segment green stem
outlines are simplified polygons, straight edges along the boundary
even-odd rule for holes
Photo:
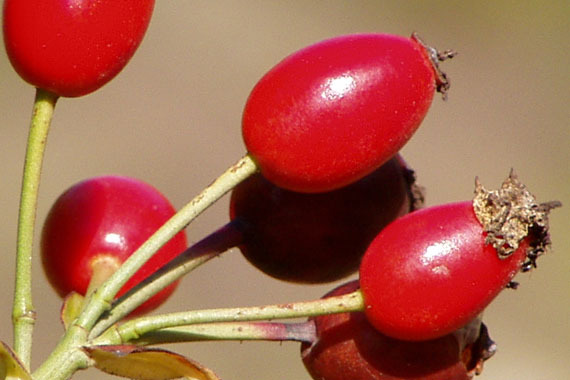
[[[83,351],[82,347],[86,344],[86,332],[76,326],[71,326],[56,347],[49,356],[32,375],[34,380],[44,380],[69,379],[78,370],[88,368],[90,364],[90,360],[87,354]]]
[[[186,326],[203,323],[252,321],[308,317],[335,313],[359,311],[364,310],[363,298],[359,289],[351,293],[312,301],[252,307],[199,310],[145,317],[128,321],[121,325],[109,329],[98,338],[92,341],[93,344],[108,344],[118,339],[122,342],[129,342],[153,331],[168,328]]]
[[[32,301],[32,254],[39,184],[43,159],[48,132],[58,96],[37,88],[29,133],[22,182],[18,224],[15,289],[12,316],[14,331],[14,351],[29,371],[31,357],[32,337],[35,320],[35,312]]]
[[[197,324],[193,325],[169,328],[150,332],[131,342],[140,345],[152,345],[174,343],[180,343],[201,341],[234,340],[242,341],[249,340],[278,341],[294,341],[311,343],[315,338],[315,325],[313,321],[307,321],[299,323],[267,322],[232,322]],[[124,342],[117,341],[111,344],[120,344]]]
[[[91,330],[102,313],[110,309],[112,301],[117,293],[133,274],[163,245],[186,226],[202,212],[238,184],[257,170],[257,166],[251,157],[246,155],[230,168],[179,211],[160,228],[144,243],[137,249],[109,279],[86,300],[86,307],[74,324],[86,330]]]
[[[158,292],[178,279],[209,260],[235,246],[241,242],[242,235],[234,226],[232,221],[221,228],[190,247],[167,264],[140,283],[114,302],[112,309],[101,317],[91,331],[90,338],[96,337],[112,325],[134,310],[143,303]]]
[[[87,299],[83,310],[77,319],[73,322],[56,348],[34,373],[34,379],[61,379],[70,377],[76,370],[86,368],[90,365],[90,360],[81,347],[90,344],[88,337],[89,332],[102,313],[108,308],[117,292],[132,275],[164,244],[187,225],[204,210],[224,194],[257,170],[255,163],[248,155],[241,159],[175,215],[149,238],[112,276]],[[61,371],[66,372],[63,376]]]

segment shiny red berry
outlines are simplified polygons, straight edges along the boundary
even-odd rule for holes
[[[113,271],[123,262],[152,234],[175,213],[175,209],[163,195],[150,185],[132,178],[116,176],[104,176],[88,179],[76,184],[62,194],[53,205],[46,218],[41,237],[41,254],[43,266],[48,279],[59,295],[63,297],[73,291],[84,295],[95,272],[100,270]],[[186,248],[187,244],[185,235],[181,232],[161,248],[121,289],[118,296],[123,294],[155,271]],[[134,313],[139,314],[154,309],[167,299],[177,286],[175,282],[141,305]]]
[[[403,341],[389,337],[377,331],[367,320],[362,312],[332,314],[312,318],[316,330],[315,339],[309,343],[303,343],[301,347],[302,361],[314,380],[470,380],[472,376],[481,372],[483,361],[489,358],[495,352],[495,346],[489,337],[486,329],[478,317],[458,330],[437,339],[419,342]],[[337,288],[325,296],[342,295],[358,289],[358,281],[353,281]]]
[[[154,5],[154,0],[100,0],[96,1],[32,0],[4,0],[3,26],[6,51],[13,66],[19,75],[26,81],[35,86],[52,92],[60,96],[77,97],[93,92],[108,82],[120,72],[130,59],[141,42],[150,21]]]
[[[317,43],[290,55],[269,71],[254,87],[248,99],[243,113],[242,130],[245,145],[267,179],[280,187],[299,192],[323,192],[344,186],[365,176],[391,158],[410,138],[426,115],[437,87],[447,88],[445,77],[436,70],[435,63],[439,59],[415,37],[409,38],[384,34],[359,34],[339,37]]]
[[[426,208],[400,218],[389,225],[375,238],[364,255],[360,269],[360,283],[366,307],[365,311],[369,321],[381,332],[394,338],[417,341],[436,338],[447,334],[464,325],[481,313],[484,309],[511,281],[520,270],[535,262],[537,256],[543,252],[548,242],[547,223],[549,210],[555,203],[538,205],[533,197],[515,177],[510,176],[499,191],[488,191],[478,185],[475,200]]]
[[[338,280],[356,271],[366,248],[379,231],[398,216],[408,213],[412,209],[414,196],[411,192],[413,173],[407,167],[398,155],[364,178],[348,186],[326,193],[308,194],[289,191],[273,185],[260,174],[254,175],[236,187],[232,193],[230,208],[232,223],[242,234],[239,248],[248,261],[268,275],[287,281],[307,283],[318,283]]]

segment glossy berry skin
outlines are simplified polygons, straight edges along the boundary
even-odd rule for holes
[[[117,176],[103,176],[91,178],[76,184],[62,194],[53,205],[46,218],[41,237],[41,256],[44,269],[50,283],[62,298],[73,291],[84,295],[91,279],[93,266],[99,258],[110,257],[119,263],[123,262],[165,222],[175,213],[174,208],[164,196],[151,186],[133,178]],[[182,231],[161,248],[124,286],[117,295],[120,296],[181,252],[187,247],[186,237]],[[178,283],[174,283],[157,294],[136,309],[133,313],[140,314],[156,308],[170,296]]]
[[[242,236],[239,248],[248,261],[268,275],[282,280],[304,283],[319,283],[337,280],[356,271],[366,248],[379,231],[398,216],[408,213],[412,208],[409,177],[413,175],[398,155],[369,175],[353,184],[331,192],[314,194],[298,193],[279,188],[268,181],[260,174],[254,175],[235,188],[231,195],[230,210],[232,224],[238,228]]]
[[[487,350],[494,347],[479,319],[474,320],[463,328],[437,339],[419,342],[402,341],[383,335],[370,325],[362,312],[334,314],[312,318],[316,328],[316,339],[310,343],[303,343],[301,347],[302,360],[313,379],[322,380],[467,380],[480,371],[484,360],[491,356],[493,352]],[[339,295],[351,292],[358,288],[358,281],[353,281],[339,287],[325,296]]]
[[[523,240],[517,250],[508,257],[500,259],[495,248],[485,242],[485,231],[474,213],[472,202],[468,201],[426,208],[400,218],[389,225],[375,238],[364,255],[360,269],[360,283],[365,302],[367,319],[381,332],[395,338],[414,341],[432,339],[445,335],[466,324],[481,312],[513,278],[526,258],[527,240]]]
[[[268,72],[254,87],[244,108],[242,123],[242,133],[246,147],[267,179],[280,187],[299,192],[324,192],[344,186],[365,176],[391,158],[410,138],[426,115],[436,88],[436,74],[423,46],[413,39],[383,34],[362,34],[343,36],[320,42],[298,51],[286,58]]]
[[[4,0],[3,16],[4,40],[7,54],[14,68],[23,79],[33,85],[61,96],[74,97],[85,95],[96,90],[108,82],[120,72],[133,55],[141,42],[149,24],[154,5],[154,0],[41,0]]]

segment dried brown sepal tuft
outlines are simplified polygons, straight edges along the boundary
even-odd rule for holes
[[[447,100],[447,93],[450,87],[449,79],[445,72],[442,71],[439,66],[439,63],[452,58],[457,55],[457,52],[453,50],[438,51],[438,50],[426,44],[419,35],[415,32],[413,32],[411,38],[422,46],[425,50],[430,60],[433,67],[436,78],[436,88],[437,92],[441,93],[443,100]]]
[[[475,195],[473,205],[476,216],[486,232],[486,243],[492,245],[497,251],[499,258],[506,258],[516,250],[523,239],[530,235],[531,239],[527,253],[527,260],[523,265],[522,270],[526,271],[536,266],[536,259],[545,252],[550,243],[548,231],[549,226],[548,215],[551,209],[562,206],[557,201],[538,204],[535,198],[519,180],[512,170],[509,176],[503,183],[500,189],[492,191],[486,190],[476,177]]]

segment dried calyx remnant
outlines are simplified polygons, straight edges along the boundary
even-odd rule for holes
[[[500,258],[506,258],[518,249],[520,242],[528,236],[531,238],[526,255],[527,259],[522,266],[522,271],[527,271],[536,266],[536,259],[545,252],[546,248],[550,245],[548,215],[551,209],[562,206],[560,202],[555,201],[538,204],[534,196],[528,190],[511,169],[509,176],[503,183],[500,189],[492,191],[486,190],[476,177],[475,195],[473,205],[476,216],[486,232],[486,243],[492,245],[496,250]]]
[[[457,52],[453,50],[446,50],[441,52],[430,46],[426,44],[418,34],[414,31],[411,38],[423,47],[430,60],[433,67],[434,72],[436,76],[436,86],[437,92],[442,93],[443,100],[447,100],[447,93],[450,87],[449,77],[439,68],[439,63],[452,58],[457,55]]]

